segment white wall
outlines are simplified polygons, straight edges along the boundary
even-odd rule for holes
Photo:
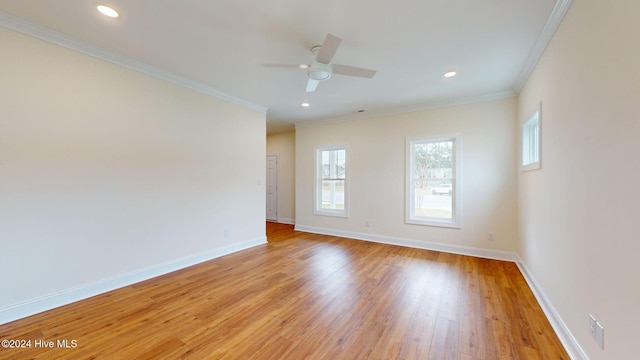
[[[0,28],[0,235],[0,270],[3,280],[0,296],[0,310],[59,292],[221,248],[238,245],[264,237],[265,189],[257,183],[265,177],[265,119],[263,114],[136,72],[8,30]],[[230,231],[224,238],[224,227]]]
[[[295,223],[295,131],[272,134],[267,136],[267,155],[278,155],[279,162],[278,167],[278,222],[293,224]]]
[[[516,99],[511,98],[501,100],[423,111],[307,127],[298,127],[296,133],[296,226],[309,227],[361,234],[394,238],[507,251],[515,251],[517,244],[517,216],[516,155],[514,151],[516,144]],[[456,229],[405,224],[405,137],[448,135],[453,133],[459,134],[462,144],[462,229]],[[342,218],[313,215],[315,147],[344,144],[348,147],[349,218]],[[487,241],[487,232],[495,232],[495,241]],[[365,219],[371,219],[371,227],[365,227]]]
[[[640,240],[638,229],[640,190],[640,122],[637,117],[640,100],[640,33],[638,29],[640,2],[633,0],[623,0],[612,2],[591,0],[574,2],[519,98],[519,117],[522,122],[538,101],[542,101],[542,170],[519,174],[520,255],[570,330],[590,359],[637,359],[637,337],[640,318]],[[605,327],[605,349],[598,348],[588,333],[588,316],[591,312]]]

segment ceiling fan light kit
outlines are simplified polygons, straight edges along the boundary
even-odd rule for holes
[[[331,68],[328,64],[324,64],[314,60],[311,66],[308,68],[307,73],[308,77],[313,80],[322,81],[327,80],[331,77],[332,73]]]

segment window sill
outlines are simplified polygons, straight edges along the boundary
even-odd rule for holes
[[[322,210],[324,211],[314,210],[314,215],[326,216],[337,217],[347,218],[349,214],[345,211],[338,211]]]
[[[444,219],[441,220],[437,219],[406,219],[405,223],[413,225],[417,225],[437,227],[444,227],[449,228],[460,229],[461,225],[452,220],[448,220]]]
[[[522,165],[521,167],[521,171],[524,172],[535,170],[539,170],[541,167],[541,166],[540,162],[534,162],[536,163],[531,163],[526,165]]]

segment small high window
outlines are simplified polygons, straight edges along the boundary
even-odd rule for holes
[[[525,171],[539,169],[541,168],[540,161],[541,149],[540,147],[541,141],[540,137],[541,133],[540,129],[541,125],[541,105],[539,104],[535,112],[526,120],[522,126],[522,170]]]

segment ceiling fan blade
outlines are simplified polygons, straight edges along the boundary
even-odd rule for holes
[[[376,70],[372,70],[358,67],[343,65],[335,64],[331,66],[334,74],[336,74],[352,76],[368,78],[373,78],[376,73]]]
[[[307,92],[311,92],[315,91],[320,81],[311,79],[309,79],[307,84],[306,91]]]
[[[320,62],[325,64],[329,64],[331,60],[334,56],[337,50],[341,43],[342,39],[334,35],[329,33],[326,37],[315,59]]]
[[[305,64],[260,64],[264,67],[271,68],[294,68],[305,69],[309,68],[309,65]]]

